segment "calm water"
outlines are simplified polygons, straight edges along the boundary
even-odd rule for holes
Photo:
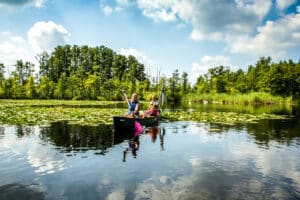
[[[114,133],[112,126],[102,125],[89,127],[69,124],[65,122],[53,123],[50,127],[0,126],[0,199],[131,199],[300,199],[300,118],[294,118],[289,120],[264,120],[256,123],[231,126],[190,122],[163,122],[157,128],[146,130],[138,139],[132,140],[132,135],[128,133]]]

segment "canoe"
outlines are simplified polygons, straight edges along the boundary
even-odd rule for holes
[[[114,116],[113,119],[114,123],[114,127],[115,131],[123,131],[121,132],[128,131],[134,131],[135,123],[135,121],[139,122],[142,126],[149,127],[151,127],[158,126],[159,118],[157,117],[136,118],[129,118],[118,116]]]

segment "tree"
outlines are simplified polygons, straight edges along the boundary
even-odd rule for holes
[[[200,75],[197,80],[195,87],[195,90],[197,94],[209,93],[207,92],[209,92],[209,85],[207,81],[204,77],[205,76]]]
[[[42,52],[42,53],[37,55],[36,58],[39,64],[39,69],[40,67],[39,74],[41,76],[45,76],[49,77],[51,72],[49,68],[49,63],[50,55],[46,52]]]
[[[35,98],[36,94],[35,89],[35,85],[33,76],[29,76],[29,77],[25,84],[25,97],[29,99]]]
[[[271,57],[261,57],[259,61],[256,64],[257,77],[257,81],[256,85],[257,85],[259,91],[268,92],[270,92],[270,79],[271,79],[270,75]]]
[[[5,73],[4,69],[5,67],[3,63],[0,63],[0,81],[3,81],[4,79],[4,73]]]
[[[30,77],[28,76],[32,76],[32,74],[34,71],[34,64],[30,62],[25,62],[25,63],[21,60],[17,60],[17,63],[15,64],[16,70],[16,72],[20,80],[19,81],[20,84],[23,85],[24,85],[27,80]]]
[[[234,72],[234,81],[236,90],[240,92],[241,93],[246,93],[248,88],[247,87],[247,82],[245,74],[243,71],[244,70],[239,69],[235,74]]]
[[[183,72],[181,76],[181,95],[185,95],[190,92],[190,86],[188,82],[188,74],[185,72]]]
[[[55,86],[54,82],[47,77],[46,76],[42,76],[40,80],[39,85],[37,87],[37,92],[39,96],[39,98],[46,99],[51,99],[55,96],[53,96]]]
[[[113,59],[112,67],[112,71],[113,77],[119,80],[120,81],[124,80],[125,76],[124,76],[126,72],[127,69],[128,71],[128,67],[127,58],[125,56],[121,55],[116,55],[114,61]]]

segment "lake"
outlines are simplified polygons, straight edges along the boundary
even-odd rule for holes
[[[138,137],[134,139],[132,133],[115,133],[112,125],[102,124],[91,126],[74,124],[63,121],[53,123],[49,126],[32,126],[0,125],[0,199],[121,199],[300,199],[300,126],[299,109],[295,109],[283,107],[278,108],[266,107],[261,108],[243,107],[238,112],[267,112],[289,115],[288,119],[267,119],[261,120],[256,123],[244,123],[232,125],[183,121],[171,122],[161,122],[158,127],[148,128]],[[184,109],[223,111],[236,110],[236,106],[202,106],[189,107]]]

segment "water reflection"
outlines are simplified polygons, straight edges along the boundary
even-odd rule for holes
[[[258,144],[267,146],[268,147],[270,142],[275,141],[279,143],[284,145],[289,146],[295,143],[296,142],[300,142],[300,118],[290,118],[292,119],[282,120],[262,120],[257,123],[253,124],[246,124],[246,126],[248,133],[252,135],[255,139]]]
[[[63,152],[84,152],[90,149],[100,150],[99,154],[103,154],[107,153],[107,148],[110,148],[114,144],[113,129],[112,125],[100,124],[97,126],[91,126],[68,123],[68,121],[60,121],[51,123],[51,125],[42,129],[41,128],[40,139],[46,143],[52,142],[56,146]]]
[[[0,125],[0,139],[3,139],[4,137],[4,127],[1,127]]]
[[[271,142],[276,142],[285,146],[296,145],[300,144],[300,118],[290,118],[288,119],[267,119],[252,123],[242,123],[234,125],[235,126],[230,125],[213,123],[207,124],[208,128],[207,129],[207,134],[212,134],[216,133],[224,135],[224,132],[228,132],[231,128],[238,131],[245,131],[254,138],[256,144],[260,145],[259,146],[267,148]]]
[[[45,192],[40,188],[34,185],[25,185],[17,183],[12,183],[14,184],[9,184],[1,186],[0,187],[0,199],[7,200],[27,199],[37,200],[41,200],[45,199]]]
[[[151,142],[154,143],[156,142],[158,136],[158,139],[159,137],[161,151],[165,150],[164,149],[164,143],[165,129],[162,127],[149,127],[147,131],[147,132],[149,135],[151,139]]]
[[[137,152],[140,146],[139,136],[134,136],[132,139],[128,140],[128,146],[123,152],[123,162],[126,162],[126,157],[129,152],[131,152],[133,158],[136,158],[137,156]]]
[[[300,135],[299,118],[289,120],[263,120],[253,124],[223,125],[219,124],[188,122],[162,122],[159,126],[146,128],[142,133],[136,135],[132,132],[115,132],[110,125],[86,126],[75,125],[65,121],[57,122],[48,127],[22,127],[10,126],[0,128],[0,199],[2,194],[15,193],[14,197],[19,198],[24,194],[24,199],[32,194],[34,199],[44,198],[49,199],[300,199],[300,163],[299,159]],[[76,153],[81,156],[68,156]],[[96,155],[100,152],[102,156]]]

